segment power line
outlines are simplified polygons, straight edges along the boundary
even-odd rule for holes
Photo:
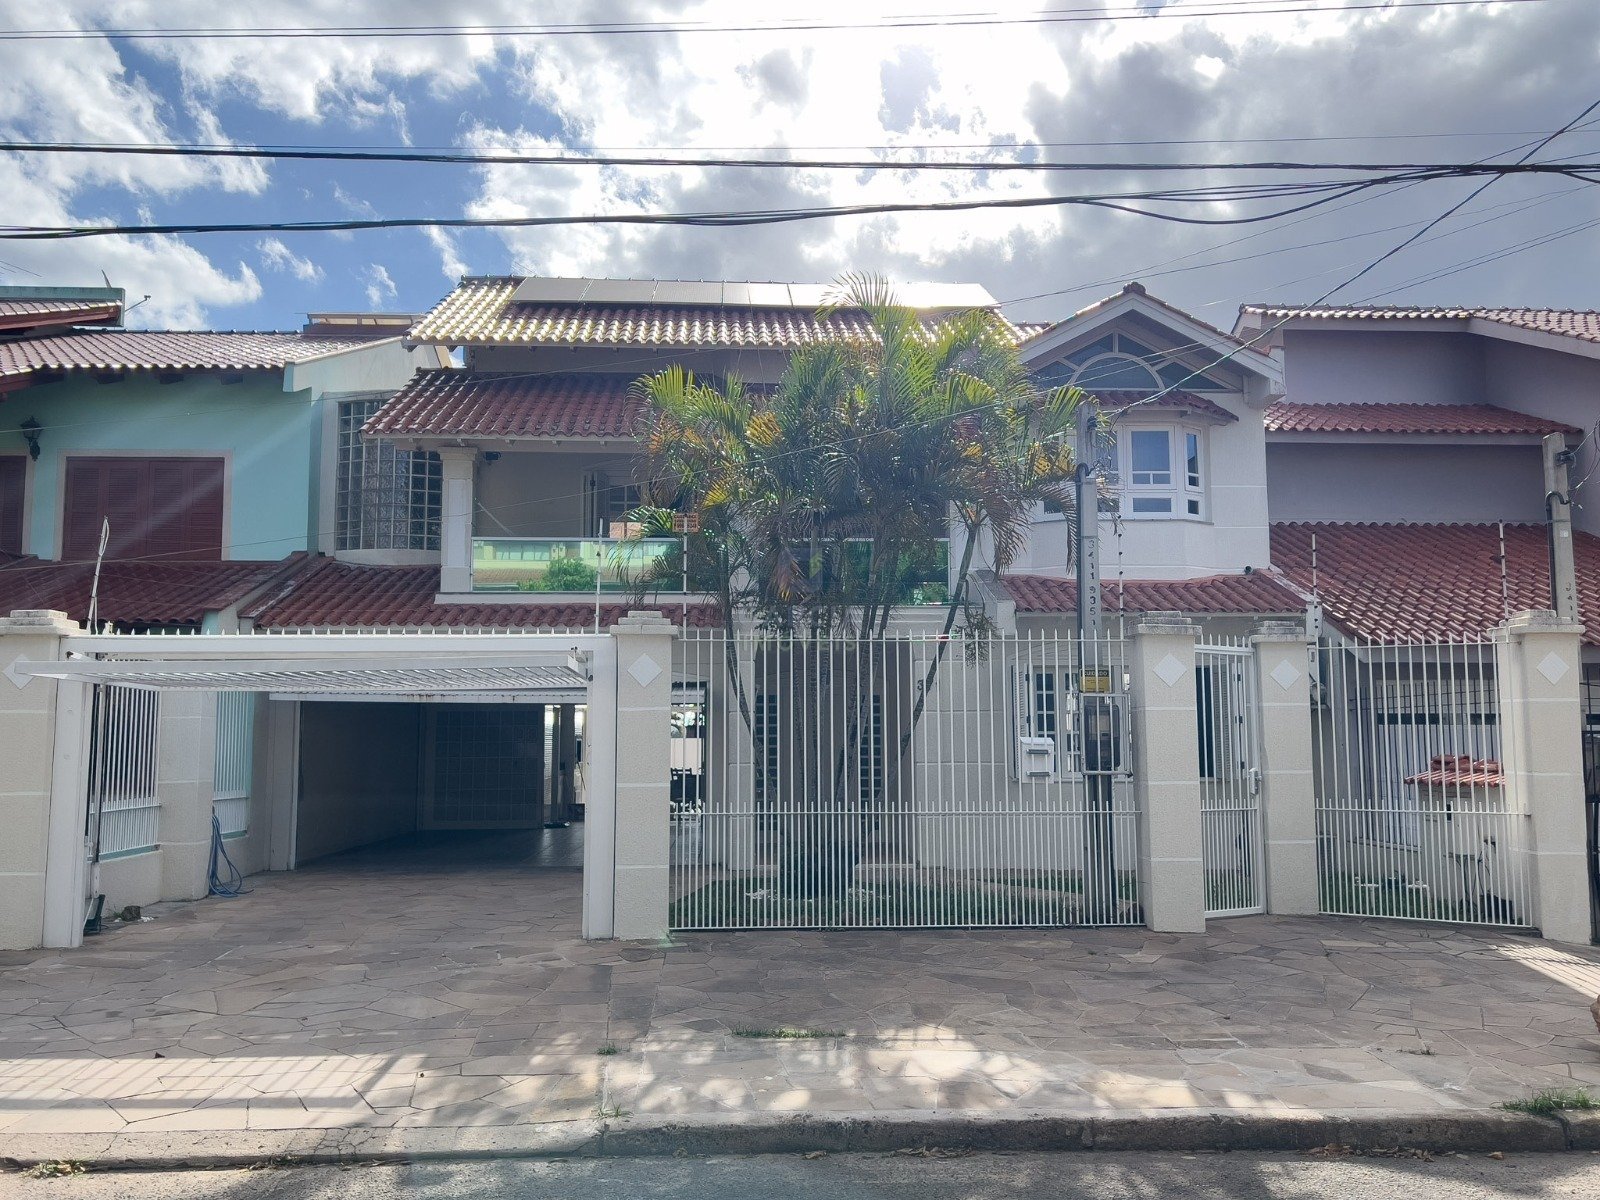
[[[993,27],[1036,27],[1068,24],[1274,15],[1325,16],[1372,11],[1389,12],[1406,9],[1456,9],[1542,4],[1553,0],[1357,0],[1334,7],[1318,7],[1314,1],[1296,5],[1287,0],[1218,0],[1210,4],[1202,1],[1192,7],[1152,9],[1143,5],[1045,10],[1027,15],[1000,15],[996,13],[925,13],[856,21],[788,20],[721,24],[683,21],[638,21],[456,25],[382,25],[308,26],[40,28],[0,32],[0,41],[65,41],[110,38],[126,40],[250,40],[275,39],[491,37],[504,38],[727,33],[798,33],[922,29],[963,29]]]
[[[812,206],[785,209],[623,213],[516,217],[443,217],[347,218],[282,222],[184,222],[134,225],[112,224],[57,226],[0,225],[0,240],[61,240],[119,235],[136,236],[218,233],[265,233],[341,232],[399,228],[494,229],[615,225],[726,228],[784,224],[853,216],[1042,208],[1093,207],[1187,225],[1216,226],[1255,224],[1310,210],[1367,190],[1406,186],[1426,180],[1467,177],[1453,172],[1405,172],[1353,180],[1327,180],[1022,197],[991,197],[925,202],[910,201]],[[1140,206],[1145,204],[1208,205],[1266,200],[1283,197],[1312,197],[1304,202],[1250,215],[1198,216]],[[1544,173],[1591,182],[1588,166],[1550,166]],[[1508,173],[1520,173],[1521,163],[1469,175],[1487,174],[1490,183]]]
[[[1482,162],[1333,162],[1279,160],[1158,162],[890,158],[820,159],[552,153],[525,153],[495,150],[437,151],[410,149],[351,150],[338,148],[179,144],[0,141],[0,152],[20,154],[75,154],[234,159],[392,163],[486,166],[535,165],[569,167],[731,168],[800,170],[1002,172],[1293,172],[1326,171],[1377,173],[1413,172],[1458,175],[1570,173],[1579,170],[1600,170],[1600,162],[1535,162],[1500,164]]]

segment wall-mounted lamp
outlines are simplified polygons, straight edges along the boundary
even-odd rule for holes
[[[33,461],[37,461],[40,455],[39,437],[42,431],[42,426],[35,418],[31,417],[21,423],[19,430],[27,442],[29,458]]]

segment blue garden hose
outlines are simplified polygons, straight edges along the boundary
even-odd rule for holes
[[[243,875],[228,855],[218,817],[213,813],[213,835],[208,867],[209,895],[232,898],[246,894],[250,889],[243,887]]]

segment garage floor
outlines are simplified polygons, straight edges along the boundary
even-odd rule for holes
[[[1600,953],[1485,932],[1377,921],[1255,917],[1213,922],[1209,935],[1160,935],[1140,929],[709,934],[662,944],[581,942],[577,827],[546,836],[489,834],[409,839],[325,860],[300,872],[252,877],[247,897],[159,907],[151,921],[110,931],[75,952],[0,952],[0,1134],[69,1133],[86,1155],[123,1132],[356,1129],[501,1125],[634,1113],[966,1109],[1381,1109],[1411,1112],[1486,1107],[1545,1086],[1600,1085],[1600,1052],[1586,1005],[1600,989]],[[780,1040],[748,1035],[787,1029],[809,1036]]]

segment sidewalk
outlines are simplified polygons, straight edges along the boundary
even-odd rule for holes
[[[1254,917],[1215,922],[1209,935],[1160,935],[1137,929],[693,935],[668,948],[577,939],[577,873],[434,875],[315,870],[256,878],[246,899],[165,906],[155,920],[110,932],[77,952],[0,953],[0,1135],[12,1146],[75,1147],[82,1158],[134,1144],[203,1145],[207,1135],[260,1135],[259,1146],[380,1144],[369,1131],[436,1130],[411,1145],[520,1142],[584,1143],[601,1127],[700,1117],[780,1128],[786,1115],[911,1119],[937,1114],[1073,1119],[1218,1114],[1283,1117],[1483,1114],[1536,1088],[1600,1085],[1600,1046],[1586,1005],[1600,989],[1600,955],[1516,937],[1388,922]],[[777,1030],[818,1035],[783,1039],[740,1035]]]

